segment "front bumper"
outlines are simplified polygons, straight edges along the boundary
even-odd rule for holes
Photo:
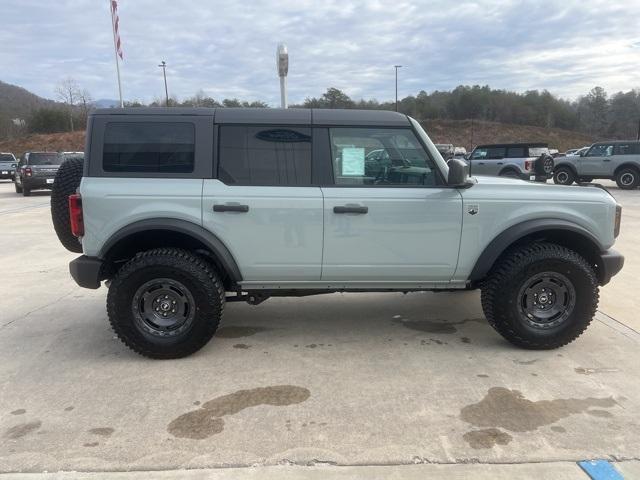
[[[92,289],[99,289],[101,280],[103,280],[104,262],[98,258],[82,255],[69,263],[69,270],[72,277],[80,287]]]
[[[6,179],[13,178],[15,174],[15,171],[11,169],[7,170],[4,170],[0,169],[0,179]]]
[[[608,250],[601,253],[599,265],[598,278],[600,285],[606,285],[614,275],[616,275],[622,268],[624,264],[624,256],[614,250]]]

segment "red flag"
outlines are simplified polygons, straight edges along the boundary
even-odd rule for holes
[[[121,45],[121,40],[119,32],[119,18],[117,10],[117,0],[111,0],[111,8],[112,18],[114,33],[114,38],[116,51],[119,57],[123,60],[123,53]]]

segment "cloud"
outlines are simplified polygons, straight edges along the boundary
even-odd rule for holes
[[[170,94],[183,98],[202,90],[218,99],[236,97],[278,104],[279,94],[275,63],[276,44],[284,40],[290,52],[289,93],[292,104],[320,94],[329,86],[339,87],[355,98],[391,99],[394,94],[394,64],[400,64],[399,92],[402,97],[423,90],[448,90],[460,84],[483,84],[512,90],[545,89],[565,97],[575,97],[600,84],[610,92],[638,87],[636,68],[640,38],[634,18],[640,16],[639,1],[570,0],[566,1],[436,1],[292,0],[243,2],[192,0],[120,0],[121,33],[125,58],[121,69],[125,98],[149,101],[163,95],[162,75],[157,63],[166,59]],[[56,83],[70,75],[97,98],[115,98],[117,94],[108,0],[4,0],[0,45],[1,80],[17,84],[46,97],[52,97]]]

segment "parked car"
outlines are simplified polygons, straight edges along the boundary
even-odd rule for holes
[[[449,160],[454,157],[454,154],[455,150],[454,145],[450,144],[435,144],[436,149],[439,151],[442,157],[445,161]]]
[[[467,151],[465,147],[454,147],[454,153],[453,158],[455,158],[459,159],[466,160],[467,152]]]
[[[553,178],[555,184],[569,185],[575,182],[590,182],[594,179],[614,179],[620,189],[636,189],[640,184],[640,141],[611,141],[596,143],[578,155],[571,155],[557,159]]]
[[[488,322],[505,338],[524,349],[560,348],[581,335],[596,313],[599,288],[623,267],[623,257],[611,249],[620,230],[621,208],[606,190],[593,186],[572,188],[468,175],[468,165],[455,158],[447,165],[417,121],[397,112],[352,110],[127,108],[96,110],[88,119],[91,134],[84,167],[79,160],[65,161],[58,172],[51,201],[54,225],[64,216],[58,214],[68,208],[67,222],[55,229],[67,248],[83,254],[70,263],[70,273],[80,287],[95,289],[108,280],[107,309],[109,320],[117,336],[134,351],[153,358],[185,357],[203,347],[215,333],[226,302],[243,301],[256,305],[274,296],[303,296],[330,292],[439,291],[482,289],[482,306]]]
[[[472,152],[468,159],[471,175],[479,175],[498,176],[545,182],[553,175],[554,160],[550,154],[547,144],[541,143],[513,143],[511,144],[501,144],[479,145]]]
[[[54,179],[57,171],[63,160],[62,156],[56,152],[25,152],[19,160],[15,176],[15,189],[16,193],[21,193],[25,196],[29,196],[33,190],[44,189],[51,189],[54,183]]]
[[[0,179],[14,179],[15,175],[15,171],[17,166],[17,161],[15,157],[12,153],[0,153]]]

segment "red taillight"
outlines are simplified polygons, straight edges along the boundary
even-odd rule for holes
[[[25,175],[28,176],[32,176],[32,169],[28,167],[23,171],[25,171]]]
[[[81,195],[78,193],[70,195],[68,198],[69,206],[70,223],[72,234],[77,237],[80,237],[84,235],[84,228],[82,208],[82,202]]]
[[[525,163],[525,170],[529,171],[530,170],[532,169],[533,162],[529,160],[526,160]]]

